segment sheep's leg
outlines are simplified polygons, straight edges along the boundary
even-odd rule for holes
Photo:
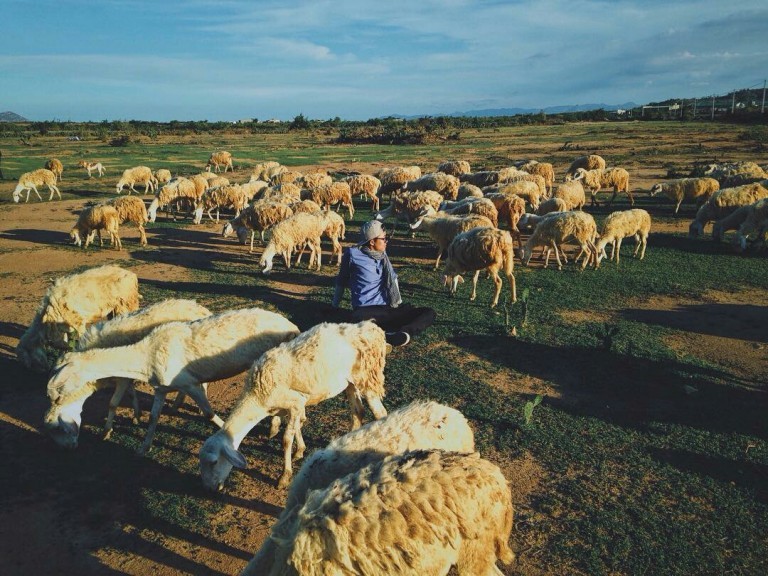
[[[474,275],[473,278],[473,284],[472,293],[470,299],[470,301],[474,301],[476,298],[476,289],[477,283],[479,276],[480,270],[477,270]]]
[[[615,188],[611,199],[609,202],[609,208],[613,206],[612,205],[617,195],[617,190],[616,192]]]
[[[274,438],[278,434],[281,422],[280,416],[273,416],[270,423],[270,430],[267,438]]]
[[[494,283],[495,287],[495,291],[493,299],[491,305],[491,309],[497,306],[500,293],[502,286],[502,281],[498,274],[497,270],[493,270],[492,279]]]
[[[378,419],[384,418],[387,414],[387,411],[382,402],[380,397],[372,391],[367,391],[363,394],[366,402],[373,413],[375,418]]]
[[[251,232],[250,245],[250,251],[252,254],[253,250],[255,237],[255,230],[252,230]]]
[[[206,390],[202,384],[199,384],[188,389],[187,392],[191,398],[195,401],[202,412],[204,417],[216,425],[217,427],[222,428],[224,424],[224,422],[214,411],[207,398]]]
[[[119,406],[125,392],[130,384],[132,386],[132,381],[128,379],[120,378],[117,383],[113,394],[110,400],[103,436],[103,440],[107,440],[112,436],[114,418],[116,414],[116,410]]]
[[[514,276],[511,272],[507,274],[507,278],[509,282],[510,286],[510,290],[511,302],[515,303],[517,299],[516,296],[516,281]]]
[[[350,408],[350,430],[354,430],[361,427],[364,413],[364,407],[357,390],[352,384],[349,384],[345,391]]]
[[[154,395],[153,404],[150,413],[150,419],[144,441],[138,451],[139,455],[145,455],[149,452],[156,429],[160,414],[162,410],[166,395],[168,391],[166,390],[156,389]]]
[[[37,189],[35,185],[33,184],[31,187],[32,189],[35,193],[40,201],[42,201],[42,198]],[[27,202],[29,198],[29,188],[27,191]]]
[[[556,242],[553,239],[551,242],[554,250],[556,259],[558,264],[558,270],[562,270],[562,264]],[[562,255],[565,256],[565,254]]]
[[[143,225],[141,225],[137,228],[139,228],[140,236],[140,246],[145,246],[148,244],[145,229]]]
[[[49,202],[53,200],[54,193],[58,194],[59,199],[61,199],[61,194],[58,188],[54,185],[52,186],[48,186],[50,193]]]
[[[352,220],[354,216],[354,208],[352,203],[351,202],[347,204],[347,207],[349,212],[350,218],[350,220]]]
[[[619,237],[616,241],[616,263],[619,264],[620,258],[620,253],[621,245],[623,238]]]
[[[278,482],[278,489],[286,488],[290,482],[292,474],[292,448],[294,439],[297,434],[298,429],[300,425],[300,418],[295,408],[289,410],[288,422],[283,436],[284,466],[284,470]]]
[[[434,267],[434,271],[438,269],[440,260],[443,253],[443,248],[439,246],[438,253]]]
[[[313,252],[316,258],[317,268],[318,272],[321,268],[322,250],[321,244],[319,238],[311,243],[310,248]]]
[[[644,256],[645,250],[647,243],[647,236],[638,234],[637,236],[638,240],[633,256],[637,256],[639,250],[640,252],[639,260],[642,260]]]
[[[581,250],[584,255],[584,259],[581,266],[581,269],[584,270],[592,258],[592,252],[588,244],[584,243],[585,244],[581,244]]]
[[[629,199],[630,205],[631,207],[634,206],[634,199],[630,191],[628,190],[625,191]]]

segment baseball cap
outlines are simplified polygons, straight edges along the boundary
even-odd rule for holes
[[[380,221],[376,220],[372,220],[364,223],[361,227],[358,246],[362,245],[375,238],[385,236],[386,233]]]

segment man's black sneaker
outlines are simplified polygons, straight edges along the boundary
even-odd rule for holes
[[[406,346],[410,341],[410,336],[407,332],[401,331],[396,332],[390,332],[386,333],[386,342],[390,344],[395,347]]]

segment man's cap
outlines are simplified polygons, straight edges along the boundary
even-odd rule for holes
[[[358,245],[359,246],[363,245],[374,238],[386,236],[386,233],[380,221],[376,220],[372,220],[364,223],[361,227]]]

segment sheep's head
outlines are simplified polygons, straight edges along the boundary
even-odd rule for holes
[[[662,192],[662,185],[659,183],[655,184],[654,184],[650,190],[650,196],[654,196],[659,193]]]
[[[227,222],[224,226],[222,231],[222,235],[223,237],[227,237],[231,235],[234,231],[234,229],[231,223]]]
[[[446,273],[443,276],[443,285],[448,287],[452,296],[456,293],[458,284],[465,282],[462,276],[458,274],[454,275],[450,275]]]
[[[689,227],[689,238],[696,238],[703,233],[703,226],[699,221],[694,220]]]
[[[238,227],[236,231],[237,236],[240,243],[244,245],[247,244],[249,231],[246,227]]]
[[[18,203],[20,199],[20,195],[22,190],[23,190],[23,185],[20,184],[14,189],[13,194],[13,202]]]
[[[200,450],[200,472],[204,487],[210,490],[217,491],[223,490],[223,486],[233,467],[242,468],[247,467],[247,462],[244,456],[233,447],[232,441],[225,433],[219,432],[208,438]]]
[[[17,356],[20,362],[28,369],[43,373],[48,373],[55,361],[51,356],[50,351],[41,342],[34,345],[27,345],[27,342],[20,342],[16,349]]]

